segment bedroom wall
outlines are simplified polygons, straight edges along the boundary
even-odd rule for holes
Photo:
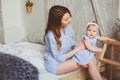
[[[1,0],[2,8],[3,20],[4,32],[4,36],[5,40],[4,41],[5,43],[16,42],[21,40],[22,37],[23,39],[24,33],[24,26],[22,20],[21,10],[21,6],[20,1],[22,0]]]
[[[120,0],[119,1],[119,9],[118,7],[119,11],[118,16],[120,20]]]
[[[36,1],[37,0],[30,0],[32,1],[34,5],[33,6],[33,11],[31,13],[27,13],[25,5],[25,1],[27,0],[11,0],[13,1],[5,0],[1,0],[2,8],[3,19],[4,33],[5,40],[3,41],[6,43],[16,42],[21,41],[29,34],[36,33],[40,34],[40,38],[43,39],[43,33],[44,35],[43,31],[45,27],[45,13],[44,0],[40,0]]]
[[[40,38],[43,38],[43,32],[45,28],[46,20],[48,15],[48,11],[50,7],[56,4],[64,5],[70,9],[73,16],[72,18],[73,18],[72,24],[73,28],[77,33],[78,39],[82,36],[84,32],[85,26],[88,21],[95,20],[95,18],[94,14],[92,10],[91,4],[89,0],[76,0],[76,2],[73,0],[67,0],[63,1],[59,0],[39,0],[30,0],[34,3],[33,10],[31,13],[27,13],[25,7],[25,1],[27,0],[1,0],[2,5],[3,21],[4,31],[5,43],[21,41],[25,36],[31,33],[38,33],[40,34]],[[118,7],[117,3],[119,2],[112,0],[106,1],[108,0],[103,1],[95,0],[97,4],[98,3],[99,3],[97,6],[101,15],[100,16],[101,19],[104,23],[104,32],[106,32],[106,34],[110,33],[117,17],[118,13],[117,8],[116,10],[114,9]],[[120,15],[120,10],[119,12],[119,17]],[[111,30],[108,30],[108,26],[109,28]],[[86,5],[87,3],[87,6],[83,6]]]
[[[71,0],[63,0],[65,1],[57,0],[49,0],[45,1],[46,5],[45,6],[47,10],[46,11],[52,6],[56,4],[62,5],[65,6],[70,9],[70,10],[72,14],[72,26],[75,32],[77,37],[76,38],[80,39],[83,35],[85,31],[86,24],[90,21],[96,20],[97,18],[98,23],[100,26],[100,34],[103,35],[111,37],[112,31],[113,33],[113,28],[115,24],[118,17],[118,5],[119,1],[117,0],[108,0],[110,1],[106,0],[102,1],[103,0],[75,0],[77,1]],[[94,8],[93,10],[92,3],[94,7]],[[109,31],[108,29],[109,27]]]
[[[24,37],[30,34],[34,34],[35,33],[41,35],[39,36],[42,40],[43,38],[45,25],[46,21],[45,20],[45,13],[44,0],[31,0],[29,1],[33,2],[33,11],[30,13],[27,12],[25,6],[25,1],[27,0],[22,0],[21,3],[22,18],[23,24],[24,25],[25,33]]]
[[[4,31],[2,18],[2,11],[1,4],[1,0],[0,2],[0,43],[4,43]]]

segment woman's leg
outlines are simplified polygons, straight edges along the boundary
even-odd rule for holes
[[[76,62],[71,59],[69,60],[68,60],[60,64],[58,68],[57,74],[62,74],[73,71],[79,69],[80,69],[80,65],[76,63]]]
[[[97,68],[97,61],[95,56],[93,59],[94,63],[96,66]]]
[[[80,69],[81,66],[75,62],[71,59],[69,60],[68,60],[64,62],[59,65],[58,70],[56,74],[59,74],[57,75],[62,74],[69,72],[79,69]],[[94,64],[95,60],[94,58],[88,65],[85,66],[88,66],[88,71],[90,75],[93,80],[102,80],[101,76],[97,68],[95,62]]]
[[[93,80],[102,80],[102,78],[97,68],[95,63],[94,62],[95,59],[93,59],[88,65],[88,71],[92,79]]]

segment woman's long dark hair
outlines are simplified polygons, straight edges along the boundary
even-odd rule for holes
[[[58,49],[62,48],[61,47],[61,45],[60,36],[61,36],[60,31],[61,24],[62,18],[63,17],[65,13],[69,13],[71,17],[71,14],[69,10],[65,7],[59,5],[55,5],[52,7],[51,8],[49,12],[48,20],[47,25],[45,31],[44,40],[45,42],[45,36],[48,32],[50,30],[53,32],[55,39],[57,42]]]

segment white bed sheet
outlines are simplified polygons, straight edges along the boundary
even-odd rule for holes
[[[37,68],[39,72],[39,80],[49,80],[47,79],[52,80],[57,80],[69,74],[71,74],[71,73],[60,75],[55,75],[50,73],[45,70],[44,63],[44,55],[45,47],[43,45],[27,42],[18,42],[20,43],[15,43],[3,44],[5,45],[1,44],[0,45],[0,52],[2,52],[16,56],[28,61],[34,65],[36,68],[37,66]]]

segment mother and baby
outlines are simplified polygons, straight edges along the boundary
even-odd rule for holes
[[[95,22],[90,22],[87,24],[86,33],[82,40],[79,41],[77,45],[76,45],[74,49],[72,49],[73,43],[72,34],[71,36],[72,30],[71,26],[70,28],[71,18],[72,16],[70,12],[66,7],[58,5],[55,5],[51,7],[49,11],[47,26],[46,26],[44,39],[46,48],[45,57],[45,67],[48,72],[59,75],[62,74],[70,72],[76,70],[81,68],[79,67],[82,67],[87,68],[87,69],[92,80],[102,80],[102,78],[97,68],[96,63],[96,59],[95,55],[97,54],[98,55],[102,50],[101,48],[97,48],[96,45],[96,41],[99,40],[110,40],[109,38],[105,37],[98,36],[99,27],[97,23]]]

